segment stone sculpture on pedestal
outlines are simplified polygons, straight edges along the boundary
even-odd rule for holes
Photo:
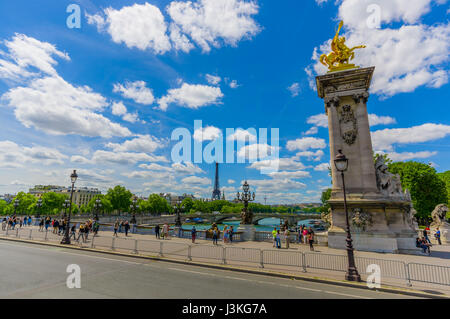
[[[433,221],[430,226],[431,230],[436,231],[438,227],[441,232],[441,241],[444,243],[449,243],[450,241],[450,223],[447,222],[446,217],[448,210],[448,206],[444,204],[440,204],[435,207],[435,208],[431,214],[432,219]]]
[[[375,67],[360,68],[349,64],[345,57],[342,61],[338,60],[329,65],[329,73],[316,77],[317,90],[319,97],[323,99],[328,120],[330,155],[332,162],[339,150],[345,154],[349,161],[347,170],[345,174],[348,209],[354,248],[360,250],[396,253],[400,252],[415,253],[419,251],[415,246],[415,239],[417,235],[411,215],[412,210],[409,192],[403,192],[399,176],[390,173],[381,155],[374,165],[372,144],[366,103],[368,102],[370,84]],[[346,223],[343,198],[342,182],[334,165],[330,165],[333,185],[329,202],[331,209],[330,217],[331,223],[328,233],[328,243],[330,247],[344,249],[346,245],[345,227]],[[340,43],[340,47],[346,44]]]

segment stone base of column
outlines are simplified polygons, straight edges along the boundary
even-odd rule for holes
[[[240,224],[240,225],[237,230],[239,232],[241,232],[241,240],[246,241],[254,241],[256,238],[255,229],[254,225]]]

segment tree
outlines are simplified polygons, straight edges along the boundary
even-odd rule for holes
[[[439,173],[437,174],[440,179],[446,184],[447,195],[448,199],[448,205],[450,205],[450,170],[445,172]]]
[[[8,214],[13,214],[14,212],[14,204],[17,199],[19,201],[19,205],[16,210],[17,215],[18,214],[32,214],[34,210],[37,199],[36,197],[30,194],[28,194],[24,192],[19,192],[16,196],[11,202],[6,209]]]
[[[7,210],[6,209],[8,205],[8,203],[6,201],[2,200],[0,200],[0,215],[6,215]]]
[[[403,190],[408,189],[411,195],[412,201],[417,213],[416,217],[420,220],[428,220],[430,217],[432,212],[436,205],[449,202],[445,183],[438,176],[435,169],[429,165],[422,163],[411,161],[407,162],[397,162],[389,164],[388,168],[391,173],[400,175],[401,182]]]
[[[331,197],[331,193],[332,189],[330,187],[322,192],[321,199],[322,205],[320,208],[320,212],[327,213],[330,206],[327,202],[330,198]]]
[[[67,194],[58,193],[52,192],[48,192],[41,195],[42,203],[41,214],[45,215],[48,214],[56,214],[60,213],[63,209],[63,205],[66,199],[68,199],[68,198]]]
[[[128,211],[129,211],[130,205],[131,205],[131,201],[132,193],[124,187],[119,185],[117,185],[112,189],[108,189],[106,196],[106,197],[110,202],[112,204],[113,210],[118,210],[119,212]]]
[[[194,203],[193,199],[191,197],[187,197],[182,201],[181,205],[184,206],[184,210],[185,212],[189,212],[193,207]]]
[[[166,199],[157,194],[151,194],[148,199],[147,202],[146,206],[147,210],[151,212],[153,214],[160,214],[165,213],[171,211],[171,208]]]
[[[110,201],[109,201],[105,195],[100,194],[95,196],[89,201],[89,202],[85,208],[86,212],[90,212],[94,213],[96,212],[95,205],[97,199],[100,199],[102,205],[99,209],[99,213],[104,212],[109,213],[113,211],[113,206]]]

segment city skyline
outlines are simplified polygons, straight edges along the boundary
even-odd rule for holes
[[[252,144],[245,149],[236,149],[236,155],[254,152],[259,140],[247,128],[279,128],[279,171],[268,174],[260,173],[264,158],[251,163],[220,163],[220,189],[231,200],[246,179],[256,194],[256,202],[269,204],[284,203],[319,202],[322,190],[331,186],[328,170],[329,158],[327,121],[322,101],[317,96],[314,77],[326,71],[317,58],[329,48],[326,41],[335,30],[337,19],[346,21],[343,33],[351,44],[366,44],[366,48],[356,54],[355,63],[362,66],[376,66],[368,106],[374,151],[387,153],[393,160],[415,160],[431,164],[440,172],[450,170],[450,127],[445,103],[450,97],[448,86],[450,27],[448,20],[448,6],[445,1],[422,1],[420,6],[390,7],[387,1],[361,1],[348,9],[349,0],[339,2],[322,0],[289,1],[281,6],[273,2],[229,0],[229,20],[220,18],[222,0],[182,1],[45,1],[39,4],[26,1],[0,3],[0,94],[1,98],[0,117],[0,193],[18,193],[38,184],[70,185],[70,171],[76,169],[79,175],[77,186],[96,187],[103,192],[119,183],[141,197],[154,193],[192,194],[204,198],[210,197],[214,184],[214,163],[172,163],[171,152],[176,141],[171,141],[171,133],[178,128],[184,128],[204,147],[228,128],[235,128],[234,141],[248,140]],[[369,2],[382,5],[380,28],[371,27],[366,23],[371,13],[365,12]],[[81,27],[70,29],[66,23],[69,4],[77,4],[81,9]],[[195,120],[202,120],[202,132],[194,131]]]

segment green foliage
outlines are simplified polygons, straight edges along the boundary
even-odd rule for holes
[[[40,212],[41,215],[56,214],[60,213],[63,209],[63,205],[66,199],[70,198],[65,194],[50,192],[46,193],[45,193],[41,195],[42,202],[42,206]]]
[[[446,184],[447,195],[448,199],[448,205],[450,205],[450,170],[445,172],[439,173],[437,174],[440,179]],[[448,214],[447,216],[449,216]]]
[[[6,215],[7,208],[8,204],[6,201],[2,200],[0,200],[0,215]]]
[[[330,206],[327,202],[330,198],[331,197],[331,193],[332,189],[330,187],[322,192],[321,199],[322,205],[319,210],[320,212],[327,213]]]
[[[388,165],[393,163],[393,161],[389,158],[387,154],[384,154],[374,153],[373,157],[374,161],[374,163],[376,162],[379,157],[383,157],[384,159],[385,164]]]
[[[15,209],[14,208],[14,204],[15,200],[19,200],[19,205],[16,210],[16,214],[33,214],[37,200],[36,196],[31,195],[24,192],[19,192],[16,196],[12,201],[6,208],[6,213],[10,215],[14,213]]]
[[[153,214],[160,214],[170,212],[172,209],[166,199],[157,194],[151,194],[148,199],[147,201],[139,201],[140,210],[144,212],[149,212]]]
[[[448,202],[447,192],[445,183],[438,176],[435,169],[429,165],[422,163],[411,161],[407,162],[397,162],[389,164],[388,168],[391,173],[400,175],[401,182],[403,190],[409,189],[414,207],[418,213],[416,216],[420,219],[429,219],[434,208],[439,204]]]
[[[85,209],[86,212],[96,213],[95,206],[95,201],[100,198],[102,207],[99,209],[99,213],[111,213],[113,210],[113,206],[106,196],[101,194],[100,194],[98,195],[97,195],[92,198],[84,209]]]
[[[131,201],[132,193],[124,187],[119,185],[117,185],[113,189],[109,188],[107,192],[106,197],[112,205],[113,210],[116,210],[120,212],[129,211],[130,205],[131,205]]]

